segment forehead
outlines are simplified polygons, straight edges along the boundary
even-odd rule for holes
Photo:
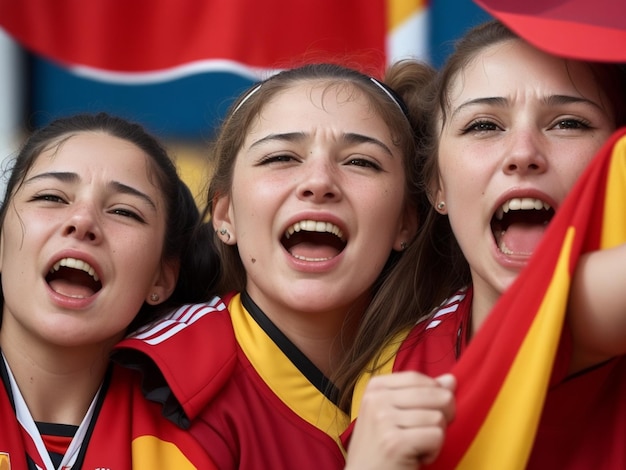
[[[148,171],[151,167],[149,157],[139,147],[128,141],[103,132],[95,131],[85,131],[63,137],[53,144],[47,147],[35,160],[28,173],[30,174],[43,171],[70,171],[87,176],[105,175],[121,177],[125,174],[127,178],[146,179],[149,175]]]
[[[288,130],[306,132],[316,127],[331,127],[337,130],[342,129],[346,132],[352,132],[363,131],[388,134],[389,129],[386,123],[379,114],[366,93],[350,82],[324,79],[297,82],[275,94],[263,107],[250,127],[250,134],[263,130],[275,129],[282,132]]]
[[[509,40],[487,47],[479,52],[453,80],[450,87],[450,96],[452,100],[463,95],[477,93],[483,95],[507,97],[532,93],[543,95],[559,94],[585,97],[599,102],[604,96],[590,66],[581,62],[556,57],[545,53],[520,40]]]

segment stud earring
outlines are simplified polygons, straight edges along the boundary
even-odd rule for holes
[[[404,241],[400,243],[401,250],[405,251],[404,250],[408,247],[408,244]]]
[[[437,209],[440,211],[444,210],[446,206],[446,205],[444,201],[440,201],[437,205]]]
[[[226,242],[230,240],[231,237],[227,229],[226,228],[222,228],[219,230],[219,234],[223,236],[227,236]]]
[[[150,296],[150,300],[153,302],[158,302],[160,298],[158,294],[156,293],[152,293]]]

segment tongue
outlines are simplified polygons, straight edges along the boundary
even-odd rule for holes
[[[504,253],[510,255],[531,255],[542,238],[547,226],[543,224],[534,224],[516,223],[510,225],[505,232],[496,233],[496,239],[499,249]]]
[[[289,250],[292,256],[302,259],[315,260],[323,260],[332,258],[340,252],[336,248],[328,245],[324,245],[302,242],[295,245]]]
[[[94,294],[94,290],[86,286],[82,285],[73,283],[68,281],[64,279],[56,279],[49,283],[50,287],[56,292],[60,294],[68,297],[77,298],[84,298],[89,297]]]

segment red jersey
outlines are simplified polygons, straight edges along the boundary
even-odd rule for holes
[[[527,468],[542,470],[552,468],[575,470],[598,469],[626,469],[626,357],[622,356],[570,377],[566,376],[571,350],[571,342],[566,330],[560,342],[544,407]],[[433,377],[449,372],[467,346],[471,322],[472,289],[457,293],[442,305],[432,316],[416,325],[401,342],[392,342],[394,351],[386,351],[382,357],[394,357],[379,373],[407,370],[415,370]],[[358,410],[364,387],[369,377],[364,376],[355,389],[353,410]],[[344,441],[349,440],[350,430],[343,437]]]
[[[190,434],[163,418],[160,406],[144,399],[140,391],[139,374],[114,365],[110,377],[106,379],[86,435],[72,468],[130,470],[134,468],[144,468],[168,470],[173,468],[190,470],[197,469],[209,470],[217,468]],[[0,389],[0,468],[20,470],[41,468],[45,465],[41,453],[47,450],[39,448],[29,433],[17,419],[5,369],[2,367],[2,379]]]
[[[350,420],[309,379],[295,364],[294,357],[297,352],[282,349],[259,324],[242,304],[240,294],[230,300],[227,309],[223,303],[215,300],[210,314],[188,326],[179,328],[165,340],[155,345],[148,345],[149,335],[135,335],[118,345],[117,359],[129,364],[128,357],[139,352],[150,359],[161,372],[173,395],[164,401],[171,403],[174,397],[179,404],[184,416],[172,419],[189,427],[189,431],[201,444],[219,469],[342,469],[346,463],[338,438]],[[216,383],[215,375],[221,373],[218,385],[193,408],[188,406],[190,391],[199,391],[201,384]],[[171,342],[178,342],[177,360],[165,352]],[[219,347],[222,367],[217,367],[213,351]],[[182,356],[186,357],[183,367],[179,361]],[[155,378],[155,370],[151,370],[150,377]],[[185,308],[198,309],[199,305]],[[228,354],[224,354],[224,348],[228,348]]]

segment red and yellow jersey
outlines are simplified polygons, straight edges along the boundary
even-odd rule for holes
[[[593,468],[626,468],[626,402],[626,357],[620,357],[571,377],[566,376],[571,352],[571,341],[566,327],[559,344],[553,367],[551,380],[529,460],[525,468],[541,470],[547,468],[578,470]],[[449,299],[428,319],[418,324],[409,332],[396,341],[392,341],[380,357],[376,375],[406,370],[415,370],[433,377],[452,371],[460,356],[468,346],[467,326],[471,319],[472,288],[459,292]],[[356,420],[364,389],[372,374],[366,374],[359,379],[353,398],[352,418]],[[351,429],[342,437],[348,443]]]
[[[527,266],[500,298],[465,350],[462,325],[469,322],[470,290],[455,309],[454,316],[439,311],[431,321],[418,324],[399,348],[385,352],[385,358],[393,358],[393,370],[414,369],[433,376],[450,371],[457,377],[455,418],[447,428],[444,444],[436,461],[428,466],[434,470],[444,469],[505,468],[509,469],[546,468],[574,469],[595,468],[626,468],[626,357],[622,355],[571,376],[567,372],[572,356],[572,338],[565,320],[573,275],[581,254],[626,244],[626,128],[621,128],[611,136],[582,174],[555,215]]]
[[[92,418],[94,422],[85,438],[76,466],[87,469],[173,469],[213,469],[217,468],[192,436],[161,416],[161,407],[155,403],[145,400],[141,393],[138,373],[114,365],[104,396]],[[17,419],[11,398],[4,380],[0,392],[0,469],[5,470],[15,470],[36,469],[35,464],[42,466],[40,453]]]
[[[343,469],[345,462],[339,437],[350,421],[296,366],[290,353],[284,352],[242,305],[241,295],[234,295],[227,306],[216,298],[209,308],[205,305],[186,306],[177,313],[146,331],[125,340],[117,347],[116,360],[147,371],[148,382],[160,384],[149,389],[147,395],[165,404],[164,412],[174,421],[189,428],[189,432],[203,447],[218,468],[261,469]]]

